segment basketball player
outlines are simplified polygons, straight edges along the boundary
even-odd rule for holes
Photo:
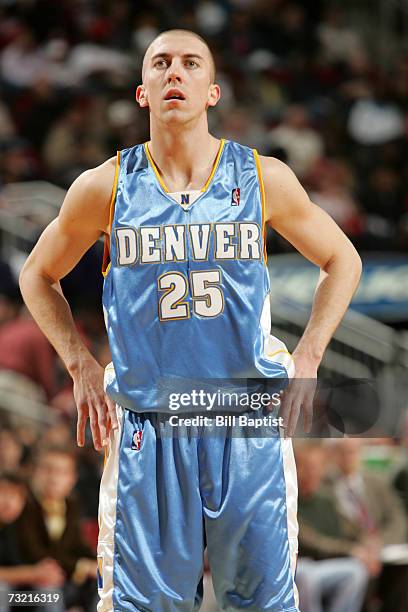
[[[58,352],[72,377],[78,412],[77,443],[82,446],[88,416],[96,450],[108,446],[108,456],[101,484],[98,559],[100,571],[100,611],[188,612],[199,608],[204,546],[206,542],[218,603],[225,610],[297,612],[298,608],[294,577],[297,550],[296,481],[290,438],[231,436],[227,427],[221,436],[160,436],[157,391],[158,380],[225,378],[257,375],[268,379],[294,377],[314,380],[325,349],[349,303],[360,276],[361,263],[355,249],[329,216],[311,202],[290,169],[278,160],[260,156],[248,147],[214,138],[208,131],[207,110],[218,103],[221,89],[215,82],[214,61],[205,41],[190,31],[172,30],[159,35],[144,56],[142,83],[137,89],[136,100],[150,114],[150,142],[124,150],[100,166],[81,175],[70,188],[57,219],[47,227],[21,273],[21,289],[29,309]],[[309,323],[292,357],[280,341],[270,336],[269,281],[265,263],[265,227],[268,223],[322,270]],[[79,337],[59,283],[102,234],[106,236],[103,303],[113,362],[104,372]],[[311,401],[300,385],[286,412],[287,430],[292,431],[300,409]]]

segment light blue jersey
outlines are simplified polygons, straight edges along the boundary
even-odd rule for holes
[[[110,246],[110,264],[105,274],[103,304],[113,363],[107,371],[107,393],[121,406],[137,412],[167,410],[158,400],[158,387],[163,380],[191,379],[286,378],[292,366],[290,357],[284,345],[270,335],[269,278],[265,262],[265,219],[262,182],[257,151],[233,142],[222,140],[212,173],[199,198],[190,204],[188,193],[177,203],[169,194],[150,155],[147,145],[138,145],[120,152]]]
[[[107,392],[117,403],[118,430],[112,431],[100,491],[98,559],[99,612],[198,612],[202,598],[203,556],[206,547],[218,604],[225,612],[299,612],[294,578],[297,552],[296,487],[295,463],[290,439],[282,439],[276,426],[253,431],[245,425],[233,429],[229,424],[179,425],[163,412],[172,411],[171,402],[164,406],[158,390],[164,379],[172,390],[182,380],[232,380],[249,378],[284,379],[293,375],[293,362],[283,343],[270,335],[269,280],[265,264],[264,197],[257,153],[236,143],[222,141],[213,170],[199,197],[191,192],[179,194],[179,203],[166,189],[145,145],[138,145],[120,153],[111,212],[110,266],[106,265],[103,302],[113,364],[107,367],[105,381]],[[262,409],[258,416],[266,416],[267,409]],[[241,413],[255,413],[248,408]]]

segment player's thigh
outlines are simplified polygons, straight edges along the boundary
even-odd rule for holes
[[[100,521],[100,535],[98,545],[98,563],[100,572],[99,591],[101,599],[98,610],[105,612],[109,610],[167,612],[179,611],[190,612],[196,604],[196,591],[202,575],[203,535],[202,507],[198,484],[198,469],[196,455],[196,439],[160,437],[160,428],[157,417],[136,414],[118,409],[120,429],[113,433],[101,484],[99,517]]]
[[[277,436],[264,438],[243,436],[226,439],[223,444],[213,444],[208,457],[203,460],[202,495],[204,500],[205,523],[209,560],[213,575],[214,587],[220,607],[225,610],[243,609],[252,611],[271,610],[292,611],[297,610],[297,595],[294,579],[297,550],[297,490],[295,466],[291,442]]]

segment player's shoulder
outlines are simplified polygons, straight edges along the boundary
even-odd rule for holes
[[[109,193],[110,196],[115,178],[117,163],[117,156],[110,158],[101,164],[85,171],[77,177],[72,186],[84,191],[93,193],[94,195],[98,194]]]
[[[116,166],[116,158],[112,157],[107,160],[98,166],[87,170],[78,176],[69,189],[66,196],[59,215],[60,225],[67,228],[75,226],[77,224],[88,225],[93,224],[102,231],[105,231],[109,224],[109,213],[111,200],[115,178]]]
[[[304,196],[305,192],[295,174],[289,166],[277,158],[264,156],[259,156],[265,190],[266,195],[282,198],[296,196]]]
[[[302,214],[309,207],[310,203],[308,196],[294,173],[289,166],[277,158],[265,156],[259,156],[265,195],[265,202],[267,218],[268,222],[273,222],[273,220],[283,215],[286,217],[291,214],[295,215]]]
[[[289,166],[277,158],[269,156],[259,155],[259,159],[262,171],[263,179],[267,182],[271,181],[271,186],[275,186],[277,187],[281,184],[288,182],[297,181],[297,178]]]

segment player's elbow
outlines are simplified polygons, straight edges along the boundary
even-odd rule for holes
[[[28,259],[26,261],[21,270],[19,276],[19,285],[21,293],[25,301],[28,292],[32,275],[32,270]]]
[[[360,256],[351,242],[345,238],[345,242],[338,248],[324,267],[324,271],[328,273],[333,270],[337,270],[347,275],[347,277],[355,287],[353,288],[357,288],[362,274],[362,261]]]
[[[40,271],[36,267],[31,257],[29,257],[26,261],[21,270],[19,276],[19,284],[20,290],[25,302],[30,298],[31,291],[35,291],[36,279],[42,278]]]
[[[348,269],[352,279],[354,280],[355,288],[359,284],[362,273],[362,262],[361,258],[359,254],[351,243],[349,244],[351,245],[348,264]]]

